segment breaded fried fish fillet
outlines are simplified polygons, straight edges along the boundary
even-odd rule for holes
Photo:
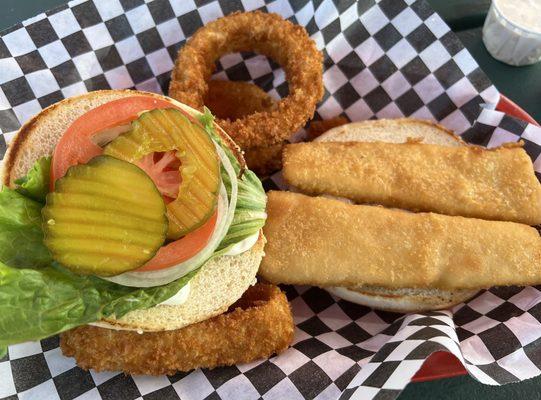
[[[451,147],[410,142],[401,144],[377,142],[372,143],[358,142],[346,143],[300,143],[286,146],[283,155],[283,171],[285,180],[307,194],[327,194],[348,198],[359,203],[373,203],[416,211],[429,211],[445,214],[494,220],[511,221],[534,225],[541,223],[541,185],[535,176],[532,161],[523,149],[516,145],[487,150],[479,147],[469,146]]]
[[[268,217],[264,232],[268,240],[259,274],[270,282],[322,286],[340,286],[371,285],[392,288],[406,287],[415,288],[429,287],[448,290],[485,288],[502,285],[528,285],[541,283],[541,238],[535,228],[511,222],[491,221],[426,213],[414,213],[374,206],[352,205],[336,200],[287,192],[269,192],[267,209]]]

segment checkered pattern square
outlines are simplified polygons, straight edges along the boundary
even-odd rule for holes
[[[326,92],[315,118],[328,118],[341,114],[355,120],[382,117],[411,116],[436,120],[460,133],[470,142],[494,147],[505,142],[523,140],[537,172],[541,173],[541,129],[480,105],[497,103],[500,95],[441,18],[423,0],[369,0],[267,1],[77,0],[12,27],[0,34],[0,155],[19,126],[42,109],[66,97],[99,89],[133,88],[164,93],[177,51],[201,25],[230,12],[257,9],[277,13],[305,27],[325,56],[324,80]],[[58,337],[11,346],[6,357],[0,359],[0,397],[155,399],[159,398],[224,399],[329,399],[334,398],[395,399],[430,354],[443,350],[453,353],[476,379],[486,384],[502,384],[532,377],[541,373],[541,288],[498,288],[482,292],[472,300],[449,311],[404,315],[376,311],[338,299],[318,288],[284,286],[292,308],[297,329],[293,346],[281,355],[249,364],[159,377],[130,376],[81,370],[60,352]],[[254,53],[224,55],[217,63],[216,79],[253,81],[276,98],[288,95],[287,81],[282,69],[273,61]],[[266,189],[283,188],[279,173],[263,183]],[[302,131],[291,140],[303,140]]]

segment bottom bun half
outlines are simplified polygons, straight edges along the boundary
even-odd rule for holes
[[[338,297],[348,301],[375,309],[394,312],[405,313],[423,312],[427,311],[445,309],[466,301],[470,299],[477,294],[478,290],[463,290],[447,291],[435,289],[415,289],[411,288],[391,289],[362,286],[357,288],[345,288],[341,287],[325,288],[329,292]]]
[[[159,305],[151,308],[131,311],[120,319],[108,318],[94,324],[100,327],[119,330],[130,330],[150,332],[157,331],[175,330],[211,318],[224,312],[243,295],[246,290],[256,282],[256,276],[263,254],[265,239],[261,232],[258,240],[253,247],[247,251],[235,256],[221,256],[207,262],[189,282],[189,293],[185,301],[178,305]]]

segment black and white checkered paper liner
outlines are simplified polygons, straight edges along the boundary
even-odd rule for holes
[[[203,24],[233,11],[258,9],[277,13],[305,27],[325,56],[325,96],[318,108],[316,118],[327,118],[342,114],[353,120],[388,117],[411,116],[436,120],[458,132],[469,141],[490,146],[523,139],[537,171],[541,172],[541,129],[492,110],[500,98],[497,91],[447,25],[422,1],[296,1],[228,0],[209,1],[161,0],[95,0],[75,1],[14,26],[0,36],[0,152],[22,123],[45,107],[64,98],[98,89],[134,88],[158,92],[166,90],[175,55],[182,44]],[[297,327],[294,346],[279,356],[249,364],[160,377],[126,376],[120,373],[98,373],[77,368],[73,359],[62,356],[56,337],[36,342],[10,346],[7,357],[0,359],[0,398],[121,399],[145,398],[222,399],[395,399],[432,352],[442,350],[452,352],[479,382],[496,385],[530,378],[541,373],[541,292],[536,288],[500,288],[481,292],[476,298],[449,311],[404,315],[376,311],[337,299],[320,289],[305,287],[286,287]],[[224,56],[218,64],[217,79],[253,81],[277,97],[288,95],[284,71],[264,57],[246,53]],[[278,174],[265,182],[270,187],[280,183]]]

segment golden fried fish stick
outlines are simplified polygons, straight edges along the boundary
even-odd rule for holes
[[[376,142],[372,143],[354,142],[348,143],[304,143],[288,145],[283,152],[283,171],[285,180],[305,193],[314,194],[329,194],[348,198],[359,203],[373,203],[416,211],[430,211],[444,214],[495,220],[513,221],[532,225],[541,224],[541,186],[535,175],[531,160],[523,149],[515,145],[489,150],[472,146],[451,147],[410,142],[401,144]]]
[[[342,286],[371,285],[392,288],[406,287],[421,288],[425,287],[449,290],[486,288],[503,285],[528,285],[541,283],[541,238],[535,228],[511,222],[490,221],[428,213],[414,213],[374,206],[353,205],[322,197],[312,197],[290,192],[269,192],[267,208],[268,218],[264,230],[267,242],[259,274],[269,282],[321,286]]]

